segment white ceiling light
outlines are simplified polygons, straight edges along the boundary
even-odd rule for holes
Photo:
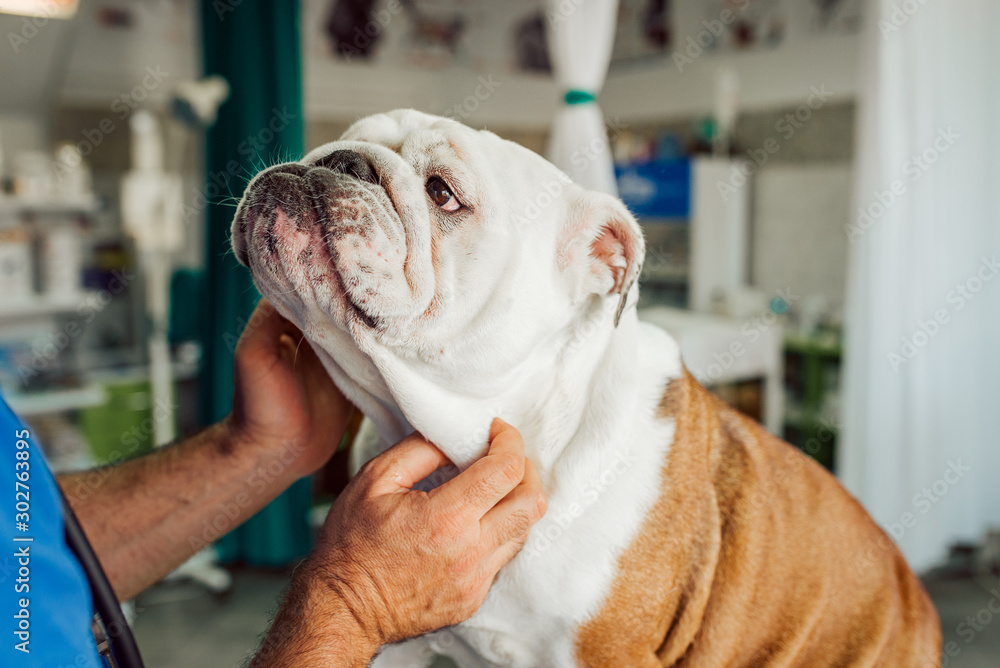
[[[79,0],[0,0],[0,13],[44,18],[67,19],[72,18],[77,12]]]

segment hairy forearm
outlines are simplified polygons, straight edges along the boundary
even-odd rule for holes
[[[294,481],[291,464],[297,454],[293,444],[270,451],[234,442],[227,421],[211,426],[190,439],[117,466],[60,476],[59,482],[120,599],[129,599],[167,574],[195,552],[214,541],[249,518]]]
[[[250,663],[248,668],[290,668],[302,666],[342,666],[346,668],[361,668],[366,667],[379,646],[350,608],[338,587],[334,586],[307,561],[300,567],[292,581],[285,598],[258,653]]]

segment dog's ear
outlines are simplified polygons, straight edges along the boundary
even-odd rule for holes
[[[560,270],[571,275],[577,296],[594,295],[620,295],[614,321],[616,327],[627,302],[630,290],[640,274],[645,248],[641,228],[620,200],[602,193],[586,192],[570,205],[567,220],[558,240],[557,262]]]

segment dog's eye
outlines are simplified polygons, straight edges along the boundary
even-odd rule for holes
[[[454,212],[460,209],[462,205],[446,183],[439,177],[434,176],[428,180],[425,187],[426,191],[435,205],[444,211],[449,212]]]

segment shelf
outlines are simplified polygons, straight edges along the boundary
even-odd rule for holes
[[[673,265],[654,269],[645,269],[640,277],[640,285],[666,283],[687,283],[689,280],[689,269],[687,265]]]
[[[790,427],[807,430],[822,427],[835,433],[840,429],[836,422],[828,417],[814,411],[805,411],[789,410],[784,417],[784,424]]]
[[[42,392],[6,395],[5,399],[13,411],[22,417],[42,414],[62,412],[103,405],[107,399],[103,386],[92,384],[78,388],[46,391]]]
[[[810,336],[804,336],[793,334],[786,335],[785,346],[786,351],[794,352],[802,354],[810,354],[831,357],[842,357],[842,347],[839,334],[826,332],[821,334]]]
[[[96,197],[92,196],[87,198],[71,199],[28,199],[13,197],[0,197],[0,213],[48,215],[76,215],[96,213],[99,209],[99,201]]]
[[[0,297],[0,321],[20,320],[42,316],[64,313],[75,312],[89,298],[99,293],[95,291],[81,291],[74,294],[44,295],[35,295],[31,297],[6,300]]]

